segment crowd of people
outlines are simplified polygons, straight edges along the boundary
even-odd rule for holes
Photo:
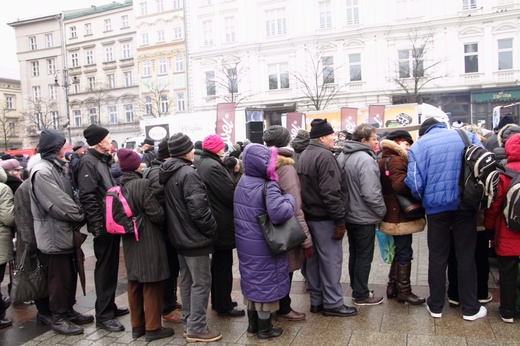
[[[368,283],[374,252],[376,229],[393,237],[396,251],[390,266],[386,297],[402,303],[425,306],[433,318],[441,318],[447,293],[450,306],[461,306],[462,317],[470,322],[488,315],[484,304],[492,300],[487,288],[489,237],[493,235],[500,277],[500,316],[504,322],[514,322],[516,315],[516,287],[520,250],[520,235],[508,229],[501,209],[511,178],[501,174],[497,195],[490,208],[482,213],[460,202],[459,180],[464,144],[458,133],[431,117],[422,123],[416,141],[409,132],[398,129],[380,136],[372,125],[361,124],[351,133],[342,130],[337,134],[326,119],[312,119],[310,131],[300,130],[293,140],[287,128],[275,124],[263,132],[264,145],[240,141],[230,147],[215,133],[195,142],[182,132],[156,143],[148,138],[141,145],[142,153],[123,148],[114,152],[108,129],[92,124],[84,130],[85,141],[67,153],[63,134],[54,130],[43,130],[36,155],[26,162],[5,156],[0,163],[0,277],[4,276],[6,264],[15,257],[12,240],[16,233],[17,252],[26,251],[31,261],[39,260],[47,269],[48,297],[35,300],[38,322],[63,335],[82,334],[82,324],[95,322],[97,327],[114,333],[125,330],[117,317],[130,313],[132,337],[151,341],[174,335],[173,329],[162,325],[162,321],[181,323],[187,342],[211,342],[221,340],[221,332],[208,328],[207,313],[208,305],[223,317],[248,317],[247,333],[262,340],[282,336],[283,329],[273,326],[272,320],[304,321],[307,314],[293,309],[290,294],[293,272],[302,270],[310,298],[308,311],[326,316],[349,317],[357,315],[357,307],[345,305],[341,282],[344,235],[348,238],[348,271],[354,306],[375,306],[385,301],[382,292],[373,292]],[[92,237],[95,256],[95,317],[74,311],[77,281],[77,237],[84,224]],[[467,126],[470,143],[487,147],[497,138],[495,147],[488,147],[510,168],[519,171],[520,128],[504,117],[496,132],[485,137],[479,127]],[[275,257],[270,251],[256,217],[265,214],[277,225],[295,216],[307,238],[299,246]],[[134,215],[139,236],[107,234],[104,196],[110,188],[120,185]],[[426,228],[429,253],[428,280],[430,295],[424,299],[413,293],[410,279],[413,256],[412,235]],[[121,242],[128,283],[127,290],[129,309],[115,304]],[[231,297],[233,282],[233,250],[237,250],[244,310]],[[398,196],[411,196],[423,204],[425,215],[408,215],[400,204]],[[11,302],[0,293],[0,329],[12,324],[4,315]]]

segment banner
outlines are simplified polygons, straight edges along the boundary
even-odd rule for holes
[[[342,130],[346,130],[350,133],[353,133],[358,124],[358,109],[356,108],[346,107],[342,107],[341,110],[341,128]]]
[[[381,128],[384,127],[384,120],[385,106],[383,105],[369,105],[368,114],[369,112],[368,120],[369,124],[377,128]]]
[[[296,137],[298,130],[302,129],[302,119],[303,113],[299,112],[288,112],[286,115],[286,126],[289,131],[291,135],[291,139],[293,139]]]
[[[217,104],[217,113],[216,130],[216,134],[220,135],[224,142],[228,144],[231,147],[235,142],[235,103],[231,102],[232,103],[221,103]]]

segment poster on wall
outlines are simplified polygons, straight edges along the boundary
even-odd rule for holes
[[[369,105],[368,110],[368,123],[377,128],[381,128],[386,126],[384,126],[385,106],[384,105]]]
[[[229,103],[221,103],[217,104],[216,134],[220,135],[224,142],[228,144],[231,147],[235,142],[235,105],[234,101]]]
[[[289,131],[291,135],[291,139],[293,139],[296,137],[298,130],[302,129],[302,121],[303,113],[299,112],[288,112],[286,115],[286,126]]]
[[[344,130],[348,131],[349,133],[353,133],[356,127],[360,124],[364,122],[364,118],[358,118],[358,108],[348,107],[342,107],[341,110],[341,129]]]

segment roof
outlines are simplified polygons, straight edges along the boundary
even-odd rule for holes
[[[68,20],[80,17],[94,14],[124,7],[132,6],[133,2],[130,0],[126,0],[122,3],[113,2],[109,4],[97,6],[93,5],[91,7],[75,10],[68,11],[64,13],[64,20]]]

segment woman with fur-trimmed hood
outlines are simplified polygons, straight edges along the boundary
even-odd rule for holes
[[[384,233],[393,235],[395,246],[395,255],[390,268],[387,290],[387,298],[397,297],[399,302],[407,302],[413,305],[423,304],[426,300],[412,293],[410,281],[411,261],[413,257],[412,242],[412,233],[423,231],[425,224],[425,219],[411,219],[405,216],[397,200],[396,194],[411,196],[411,191],[404,182],[407,173],[408,157],[408,150],[413,143],[411,136],[407,131],[398,130],[390,133],[381,143],[382,157],[378,161],[381,174],[382,191],[387,211],[378,228]]]

